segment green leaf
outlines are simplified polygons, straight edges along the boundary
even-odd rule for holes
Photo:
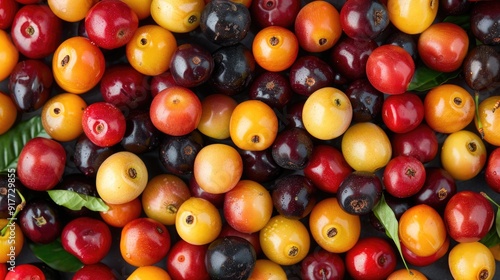
[[[496,216],[495,221],[495,229],[498,236],[500,237],[500,208],[497,208]]]
[[[81,268],[83,264],[80,260],[73,255],[66,251],[62,246],[60,239],[48,244],[37,244],[30,242],[30,248],[35,256],[47,265],[52,268],[59,271],[64,272],[74,272]]]
[[[497,203],[490,197],[484,192],[480,192],[480,194],[497,207],[497,209],[495,221],[495,227],[492,227],[487,234],[487,235],[480,240],[481,243],[488,247],[491,247],[500,243],[500,205]]]
[[[22,122],[17,125],[4,134],[0,136],[0,172],[5,172],[9,169],[17,167],[18,158],[22,149],[28,141],[36,137],[50,138],[50,137],[43,128],[40,116],[36,116],[28,120]]]
[[[448,81],[457,77],[460,73],[460,69],[452,72],[447,73],[433,70],[425,66],[419,66],[416,70],[408,87],[408,91],[426,91],[431,89]]]
[[[407,270],[409,269],[404,258],[402,251],[398,233],[398,221],[393,211],[386,202],[384,196],[382,195],[381,199],[374,208],[373,211],[376,217],[384,227],[386,232],[386,235],[393,240],[399,252],[403,262]]]
[[[83,207],[85,207],[92,211],[107,211],[109,208],[109,206],[105,204],[103,200],[99,198],[67,190],[48,190],[47,192],[53,201],[57,204],[65,207],[72,210],[79,210]]]
[[[492,247],[498,244],[500,244],[500,237],[498,233],[496,228],[492,227],[490,230],[479,242],[483,244],[488,247]]]
[[[466,30],[468,30],[470,27],[470,15],[466,14],[468,15],[456,15],[448,16],[442,20],[445,22],[453,23],[461,27]]]

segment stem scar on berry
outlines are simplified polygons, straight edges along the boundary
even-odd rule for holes
[[[64,67],[69,63],[70,59],[69,55],[66,55],[61,61],[61,66]]]
[[[137,177],[137,170],[134,168],[129,168],[128,171],[129,178],[130,177],[134,179]]]
[[[330,238],[332,238],[336,236],[338,232],[336,228],[334,227],[330,228],[327,231],[327,236]]]

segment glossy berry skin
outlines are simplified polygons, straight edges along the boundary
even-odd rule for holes
[[[275,26],[290,27],[293,25],[295,18],[299,11],[301,6],[301,1],[297,0],[252,0],[251,3],[250,9],[252,21],[256,22],[261,28],[273,25]]]
[[[304,176],[297,174],[293,174],[281,178],[275,181],[272,192],[272,200],[275,208],[280,214],[286,218],[295,219],[302,219],[310,213],[316,202],[315,188],[311,181]]]
[[[250,275],[255,265],[256,259],[256,254],[250,242],[240,237],[231,236],[215,239],[208,247],[205,258],[205,262],[208,273],[211,279],[232,280],[247,279]]]
[[[200,133],[198,131],[194,131],[184,136],[175,136],[165,137],[161,142],[159,146],[159,155],[160,161],[163,166],[170,173],[178,175],[184,175],[192,173],[193,169],[194,160],[197,154],[203,147],[203,140]]]
[[[382,119],[385,125],[392,131],[398,133],[406,133],[416,128],[424,120],[424,104],[420,97],[414,93],[406,92],[407,93],[389,96],[384,100],[382,107]]]
[[[13,0],[5,0],[0,3],[0,29],[6,30],[10,27],[19,8],[19,5],[17,1]]]
[[[468,11],[473,1],[465,0],[440,0],[439,5],[439,11],[446,15],[461,15]]]
[[[448,234],[457,242],[473,242],[481,240],[486,235],[493,225],[494,221],[494,210],[492,205],[485,197],[478,193],[473,191],[460,191],[451,197],[444,210],[444,219]]]
[[[366,78],[358,79],[350,83],[345,91],[345,93],[348,97],[351,103],[353,110],[353,122],[363,122],[376,121],[380,118],[384,101],[384,94],[374,88]]]
[[[433,254],[429,256],[420,256],[414,253],[410,250],[403,244],[401,242],[401,247],[403,256],[407,262],[412,265],[421,267],[430,265],[436,262],[442,258],[447,254],[450,247],[450,239],[448,236],[445,241],[441,247]]]
[[[493,46],[483,44],[470,48],[464,60],[462,66],[465,82],[471,89],[478,91],[484,90],[499,80],[500,74],[500,55]]]
[[[325,51],[329,49],[337,43],[342,34],[342,28],[340,24],[339,13],[335,6],[333,6],[330,2],[318,1],[312,1],[302,6],[297,15],[294,24],[294,32],[302,49],[308,52],[316,53]]]
[[[120,251],[121,255],[126,262],[134,266],[147,266],[155,264],[164,258],[170,249],[171,243],[171,239],[170,234],[164,225],[157,221],[149,218],[145,218],[141,217],[133,220],[128,223],[123,227],[120,239]]]
[[[103,76],[100,81],[99,89],[104,101],[112,104],[118,107],[126,116],[131,110],[143,108],[151,102],[151,99],[147,77],[143,74],[139,72],[129,65],[117,65],[107,68]]]
[[[310,55],[305,55],[297,58],[290,68],[289,73],[289,82],[292,89],[295,93],[306,96],[311,95],[314,91],[332,84],[334,79],[334,74],[332,69],[328,63],[319,57]]]
[[[435,131],[433,131],[426,123],[422,123],[412,130],[405,133],[396,133],[391,136],[391,140],[393,156],[403,155],[412,156],[420,160],[421,162],[426,163],[432,161],[436,156],[438,152],[438,139]]]
[[[420,59],[431,69],[442,72],[452,72],[460,68],[464,59],[467,54],[469,46],[469,38],[467,33],[463,28],[456,24],[447,22],[440,22],[432,25],[423,32],[419,37],[417,46]]]
[[[150,118],[148,110],[133,110],[126,118],[126,130],[124,136],[120,142],[120,145],[126,150],[138,154],[144,153],[153,150],[159,146],[160,142],[161,133],[153,124]]]
[[[484,44],[491,45],[498,45],[500,42],[500,31],[494,27],[500,24],[500,18],[499,13],[500,9],[500,5],[497,1],[489,3],[488,2],[482,3],[483,2],[478,3],[472,8],[471,13],[471,30],[475,37],[479,40]]]
[[[488,157],[488,158],[485,169],[485,180],[489,187],[493,190],[498,193],[500,193],[500,180],[499,176],[496,175],[500,173],[500,156],[499,158],[500,152],[500,148],[496,148],[491,151],[491,152]]]
[[[44,191],[54,188],[57,183],[61,180],[64,172],[66,161],[66,152],[62,144],[54,140],[39,137],[35,137],[27,142],[23,148],[22,148],[17,166],[17,174],[22,184],[31,190]],[[39,174],[45,174],[41,178]]]
[[[29,59],[17,63],[10,75],[8,85],[11,98],[20,110],[24,112],[31,112],[41,108],[48,99],[52,88],[54,78],[53,77],[50,67],[40,60]]]
[[[208,244],[204,245],[193,245],[181,239],[174,244],[169,251],[166,260],[166,266],[170,276],[174,279],[191,279],[208,280],[210,279],[205,264],[205,256],[208,248]]]
[[[273,158],[271,148],[260,151],[239,150],[243,163],[243,177],[261,183],[268,182],[272,180],[277,178],[281,173],[282,175],[283,168],[276,163]]]
[[[390,160],[384,169],[383,177],[383,181],[386,191],[392,195],[399,198],[409,197],[417,193],[423,186],[425,182],[426,176],[425,168],[422,162],[415,158],[410,156],[397,156]]]
[[[169,69],[171,58],[173,53],[177,47],[177,39],[170,31],[155,24],[146,24],[139,27],[125,47],[126,55],[128,63],[138,71],[149,76],[155,76],[163,73]]]
[[[179,45],[174,53],[173,53],[169,68],[173,79],[177,85],[192,88],[200,85],[208,81],[213,71],[214,63],[211,53],[203,46],[195,44],[185,43],[186,44]]]
[[[122,112],[115,106],[110,103],[104,102],[95,102],[97,103],[90,104],[84,111],[82,118],[82,124],[85,135],[95,144],[101,147],[110,147],[120,142],[125,135],[126,125],[126,121]]]
[[[21,199],[18,192],[14,191],[17,189],[22,193],[24,187],[19,180],[17,180],[14,173],[7,174],[0,174],[0,190],[3,192],[0,192],[0,219],[6,219],[11,216],[9,213],[9,202],[11,202],[10,205],[16,207],[21,203]],[[14,187],[9,192],[9,185]]]
[[[19,224],[25,237],[36,243],[46,244],[51,242],[58,238],[62,229],[62,223],[54,204],[46,200],[39,199],[35,201],[30,201],[23,209],[19,217]]]
[[[129,42],[138,27],[139,23],[137,15],[125,2],[118,0],[104,0],[96,3],[88,12],[85,18],[85,29],[90,40],[98,46],[104,49],[114,49],[123,46]]]
[[[245,5],[233,1],[215,0],[206,4],[202,12],[200,19],[200,29],[207,39],[216,44],[222,46],[227,46],[234,45],[242,41],[246,36],[250,29],[251,17],[250,12]]]
[[[24,264],[17,265],[16,264],[15,269],[9,270],[5,276],[4,280],[9,280],[30,279],[39,279],[43,280],[46,279],[46,278],[42,270],[33,264],[26,263]]]
[[[218,194],[205,191],[198,183],[193,175],[192,177],[191,175],[188,186],[191,194],[192,196],[197,198],[201,198],[207,201],[208,201],[217,208],[222,208],[224,201],[224,193],[220,193]]]
[[[11,27],[11,34],[13,42],[20,53],[29,58],[36,59],[47,57],[55,51],[61,41],[63,33],[63,21],[55,15],[47,5],[41,4],[22,6],[17,12]]]
[[[212,54],[214,61],[214,69],[209,81],[209,85],[213,86],[215,90],[221,93],[229,95],[234,95],[243,91],[250,85],[255,77],[256,63],[251,50],[242,44],[237,44],[233,46],[222,47],[214,51]]]
[[[355,0],[353,1],[347,1],[342,7],[340,11],[340,22],[343,30],[349,37],[360,40],[367,40],[374,39],[383,31],[384,31],[389,24],[389,15],[386,6],[379,1],[363,0]]]
[[[448,237],[446,230],[445,224],[442,217],[437,210],[426,204],[416,204],[404,212],[399,219],[398,228],[398,232],[401,243],[418,256],[425,257],[431,256],[440,250]]]
[[[76,141],[74,149],[73,160],[74,163],[80,172],[89,177],[95,177],[98,169],[101,164],[108,156],[112,155],[115,151],[115,147],[101,147],[95,144],[83,133]]]
[[[260,243],[259,236],[259,232],[247,233],[242,232],[237,230],[226,223],[227,224],[224,224],[218,237],[235,236],[245,239],[251,243],[258,257],[261,252],[262,254],[262,249]]]
[[[388,241],[379,237],[367,237],[362,239],[361,239],[346,253],[345,262],[347,272],[355,279],[378,280],[386,279],[388,275],[395,270],[397,262],[396,256],[394,250]]]
[[[94,264],[100,262],[108,253],[111,247],[112,238],[110,229],[107,224],[100,220],[87,217],[82,217],[74,219],[64,226],[61,235],[61,240],[63,248],[78,258],[83,264]]]
[[[368,58],[366,64],[366,74],[368,79],[373,86],[380,91],[387,94],[401,94],[406,92],[415,71],[415,64],[410,54],[401,47],[394,45],[382,45],[373,50],[373,51]]]
[[[338,254],[327,251],[323,249],[319,249],[318,251],[315,251],[309,254],[302,260],[301,265],[301,279],[307,280],[322,279],[339,280],[344,279],[345,273],[345,266],[343,258]]]
[[[265,71],[254,79],[249,89],[249,98],[262,101],[268,105],[273,108],[280,109],[284,108],[289,102],[293,96],[293,92],[288,79],[284,74],[279,72],[275,72]]]
[[[298,56],[299,50],[299,43],[294,33],[288,29],[280,26],[268,26],[258,31],[255,35],[251,46],[252,52],[257,63],[260,67],[268,71],[278,72],[288,69],[294,62]]]
[[[339,204],[344,211],[351,214],[360,215],[369,213],[379,201],[382,195],[383,186],[381,180],[375,173],[360,171],[354,171],[346,177],[342,182],[337,191],[337,197]]]
[[[150,83],[151,96],[154,98],[156,95],[164,89],[169,87],[176,86],[177,84],[173,78],[172,73],[168,70],[160,74],[156,75],[155,75],[151,78]]]
[[[106,63],[102,50],[85,37],[76,36],[67,39],[60,44],[55,51],[52,60],[52,71],[56,82],[62,89],[70,93],[81,94],[89,91],[97,85],[104,74]]]
[[[351,81],[366,77],[366,66],[368,59],[371,54],[379,45],[373,40],[359,40],[348,37],[342,37],[333,47],[330,53],[330,59],[334,68],[345,78]]]
[[[278,133],[274,142],[271,148],[274,161],[280,166],[285,169],[298,170],[303,169],[307,164],[311,156],[314,145],[311,137],[305,129],[297,128],[289,128],[291,129],[286,129]]]
[[[390,35],[389,35],[385,41],[384,40],[385,44],[395,45],[401,47],[405,50],[410,54],[414,61],[417,61],[418,57],[417,40],[414,36],[403,32],[398,30],[396,30]]]
[[[415,204],[426,204],[432,207],[440,212],[442,212],[446,206],[448,201],[456,194],[457,190],[456,182],[453,178],[447,171],[442,168],[438,167],[426,167],[426,176],[424,184],[418,193],[412,196],[412,200],[413,200]]]
[[[305,176],[313,182],[314,186],[323,191],[330,193],[336,193],[343,180],[352,172],[352,168],[348,165],[340,151],[335,147],[328,145],[315,145],[314,147],[309,161],[303,170]]]
[[[157,129],[166,134],[172,136],[180,136],[189,134],[196,129],[200,121],[202,112],[202,107],[201,102],[195,92],[186,87],[176,86],[164,89],[154,97],[150,107],[150,117],[153,124]]]
[[[115,280],[118,278],[117,277],[113,272],[112,268],[107,265],[103,263],[97,263],[95,264],[85,265],[77,271],[76,272],[73,277],[73,280],[83,280],[94,279],[111,280]]]

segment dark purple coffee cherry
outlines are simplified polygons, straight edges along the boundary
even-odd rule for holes
[[[342,37],[333,47],[330,53],[330,57],[334,68],[344,77],[351,81],[366,77],[366,64],[369,56],[378,45],[375,40],[366,40],[362,41],[347,37]]]
[[[337,198],[340,206],[347,212],[354,215],[361,215],[368,214],[380,200],[382,195],[383,187],[381,180],[375,173],[359,171],[354,171],[344,179],[338,189],[337,194]]]
[[[272,155],[273,158],[276,163],[283,168],[293,170],[299,170],[304,168],[307,164],[311,156],[314,145],[312,138],[308,132],[304,129],[298,128],[291,128],[280,131],[271,147]]]
[[[384,99],[384,94],[381,92],[375,89],[367,79],[360,79],[351,83],[345,91],[345,93],[348,97],[351,103],[353,111],[353,122],[367,122],[375,120],[381,116],[382,107]]]
[[[208,50],[200,45],[194,44],[186,43],[178,46],[172,57],[170,64],[170,72],[176,84],[182,86],[190,88],[198,86],[209,80],[214,67],[214,63],[212,55]]]
[[[249,48],[242,44],[238,44],[236,45],[218,48],[212,55],[214,60],[214,69],[208,83],[214,90],[227,95],[234,95],[242,92],[247,89],[253,81],[255,74],[256,63],[253,54]]]
[[[62,230],[62,223],[54,203],[45,199],[36,199],[38,200],[29,201],[25,206],[21,212],[19,218],[19,224],[24,235],[26,237],[33,242],[43,244],[51,243],[59,237]]]
[[[240,3],[236,3],[235,1],[217,0],[211,0],[205,6],[200,17],[200,29],[207,39],[212,42],[221,46],[228,46],[240,43],[246,36],[249,30],[250,30],[251,18],[250,12],[246,6]]]
[[[500,45],[500,1],[479,1],[472,7],[470,20],[471,26],[471,30],[474,36],[480,41],[484,44],[489,45]]]
[[[332,68],[323,60],[316,56],[309,55],[300,57],[290,66],[289,77],[291,87],[294,92],[306,96],[308,96],[318,89],[332,85],[335,77]]]
[[[258,100],[262,101],[271,107],[278,109],[282,109],[292,99],[293,93],[288,79],[283,73],[266,71],[255,78],[250,87],[249,92],[249,98],[253,100]]]
[[[178,175],[183,175],[192,173],[194,164],[194,159],[203,146],[203,140],[200,132],[196,131],[196,130],[186,135],[180,136],[167,136],[161,143],[159,149],[159,156],[162,164],[168,172]]]
[[[256,151],[240,150],[240,154],[242,158],[243,162],[243,176],[247,179],[262,183],[268,182],[273,180],[277,178],[282,172],[282,168],[273,160],[271,149],[270,148],[260,151]]]
[[[131,112],[126,119],[126,132],[120,143],[123,148],[128,151],[137,154],[148,152],[153,150],[159,146],[161,133],[153,124],[150,118],[149,111],[143,110],[137,110]]]
[[[272,192],[272,198],[275,209],[282,215],[288,218],[299,219],[306,217],[310,213],[316,202],[316,189],[311,180],[304,176],[299,174],[292,174],[280,178],[275,181]]]
[[[238,236],[228,236],[224,237],[220,237],[209,244],[205,257],[205,264],[209,275],[211,279],[232,280],[243,280],[248,278],[252,272],[256,262],[256,253],[252,244],[247,240]]]
[[[110,147],[101,147],[96,145],[83,133],[77,140],[75,144],[74,152],[73,157],[73,161],[78,169],[85,175],[91,177],[95,177],[99,167],[105,159],[117,151],[117,150],[114,146]]]

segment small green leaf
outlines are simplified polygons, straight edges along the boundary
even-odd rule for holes
[[[466,30],[468,30],[470,27],[470,15],[466,14],[468,15],[456,15],[448,16],[442,20],[445,22],[453,23],[461,27]]]
[[[497,229],[492,227],[490,230],[479,242],[483,244],[488,247],[492,247],[498,244],[500,244],[500,237],[498,233],[497,234]]]
[[[403,262],[407,270],[409,269],[404,258],[402,251],[398,233],[398,221],[393,211],[386,202],[384,196],[382,195],[381,199],[374,208],[373,211],[376,217],[384,227],[386,231],[386,235],[393,240],[399,252]]]
[[[43,128],[40,116],[36,116],[28,120],[22,122],[17,125],[4,134],[0,136],[0,172],[5,172],[9,169],[17,167],[18,158],[22,149],[28,141],[36,137],[50,138],[50,137]]]
[[[95,197],[67,190],[48,190],[47,192],[53,201],[57,204],[65,207],[72,210],[79,210],[83,207],[85,207],[92,211],[107,211],[109,208],[102,199]]]
[[[497,207],[497,209],[495,221],[495,227],[492,227],[489,231],[486,236],[479,241],[488,247],[491,247],[500,243],[500,205],[496,202],[484,192],[480,192],[480,194]]]
[[[495,225],[495,229],[498,236],[500,237],[500,208],[498,208],[496,214]]]
[[[30,242],[29,246],[35,256],[47,265],[52,268],[59,271],[64,272],[74,272],[81,268],[83,264],[80,260],[73,255],[66,251],[62,246],[60,239],[53,242],[46,244],[37,244]]]
[[[419,66],[416,70],[412,79],[408,87],[408,91],[426,91],[431,89],[448,81],[457,77],[460,73],[460,69],[452,72],[447,73],[433,70],[425,66]]]

